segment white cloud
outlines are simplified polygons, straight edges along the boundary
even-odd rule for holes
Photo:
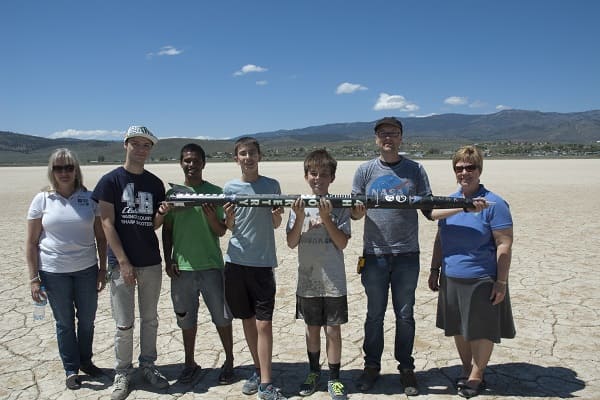
[[[49,137],[55,139],[61,138],[82,139],[112,140],[122,140],[124,136],[125,132],[113,130],[114,131],[102,130],[84,130],[68,129],[66,130],[52,133]]]
[[[408,102],[403,96],[399,95],[390,95],[386,93],[380,93],[379,97],[373,109],[376,110],[386,110],[397,109],[401,111],[408,112],[413,112],[418,110],[419,106],[413,103]]]
[[[361,90],[361,91],[368,90],[368,88],[359,84],[355,84],[347,82],[344,82],[338,86],[336,90],[336,94],[350,94],[355,92]]]
[[[175,56],[180,54],[183,53],[183,50],[180,50],[172,46],[162,46],[156,53],[152,52],[148,53],[146,57],[151,58],[155,56]]]
[[[264,72],[268,71],[268,69],[263,67],[252,64],[248,64],[243,66],[240,70],[235,72],[233,75],[236,76],[240,76],[244,75],[248,73],[257,72]]]
[[[267,85],[268,83],[268,81],[266,80],[258,80],[260,81],[256,81],[256,85],[261,86]]]
[[[436,113],[431,113],[418,115],[413,113],[412,113],[408,116],[419,118],[423,118],[430,117],[435,115],[439,115]]]
[[[496,110],[500,111],[503,110],[507,110],[512,109],[512,107],[504,105],[500,105],[502,104],[495,106]]]
[[[469,105],[470,108],[479,108],[486,107],[487,105],[487,103],[483,101],[479,100],[472,101]]]
[[[463,105],[467,103],[469,98],[465,97],[456,96],[452,96],[445,99],[443,103],[454,106]]]

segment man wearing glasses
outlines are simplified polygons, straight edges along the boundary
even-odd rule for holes
[[[400,380],[406,395],[413,396],[419,393],[414,371],[415,365],[412,355],[415,332],[415,324],[413,313],[419,270],[418,215],[415,209],[365,209],[363,205],[352,208],[352,219],[357,220],[365,217],[363,240],[364,266],[361,271],[361,279],[367,298],[367,313],[364,329],[364,370],[355,383],[359,390],[368,391],[373,387],[380,374],[384,340],[384,319],[390,287],[396,320],[394,355],[399,364]],[[400,194],[410,196],[425,196],[432,195],[427,175],[422,165],[399,155],[399,149],[402,142],[403,129],[400,121],[393,117],[384,117],[375,123],[375,140],[380,152],[378,157],[360,165],[353,178],[352,195],[377,195]],[[431,211],[424,210],[423,214],[431,220]]]

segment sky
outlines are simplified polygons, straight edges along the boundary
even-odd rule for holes
[[[130,125],[145,125],[159,137],[229,138],[247,134],[336,123],[373,121],[385,116],[420,117],[446,113],[491,114],[507,108],[566,113],[600,109],[600,1],[591,0],[473,0],[407,1],[277,0],[203,1],[187,0],[155,1],[112,0],[68,1],[0,0],[0,130],[46,137],[119,139]]]

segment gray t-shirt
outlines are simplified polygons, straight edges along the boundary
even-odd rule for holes
[[[332,241],[326,229],[322,224],[318,208],[305,208],[305,217],[298,249],[298,274],[297,295],[303,297],[340,297],[347,294],[346,279],[343,251],[337,248]],[[350,208],[334,208],[331,214],[333,223],[349,237],[351,233]],[[292,228],[296,219],[296,214],[291,210],[287,226],[288,233]]]
[[[225,261],[245,266],[268,267],[272,268],[277,266],[277,262],[272,214],[272,209],[268,207],[235,207],[235,223],[225,257]],[[239,179],[235,179],[226,183],[223,189],[223,194],[243,194],[247,195],[258,194],[282,194],[278,181],[261,175],[256,182],[244,182]]]
[[[400,162],[392,165],[383,162],[378,158],[369,161],[360,165],[354,176],[352,187],[352,194],[382,195],[393,194],[401,194],[413,196],[428,196],[432,193],[426,172],[421,164],[403,157]],[[417,211],[413,209],[368,209],[365,218],[364,232],[363,237],[365,253],[378,255],[387,254],[401,254],[419,252],[418,233],[418,220]]]

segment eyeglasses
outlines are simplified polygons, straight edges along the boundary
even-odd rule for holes
[[[458,166],[458,165],[454,167],[454,169],[455,173],[459,173],[463,172],[463,170],[468,172],[472,172],[479,168],[475,165],[470,165]]]
[[[74,172],[76,166],[68,164],[70,165],[56,165],[52,166],[52,171],[55,172],[66,172],[70,173]]]
[[[394,137],[399,137],[401,134],[401,132],[397,131],[378,131],[377,133],[376,131],[376,136],[380,138],[391,137],[396,138]]]

